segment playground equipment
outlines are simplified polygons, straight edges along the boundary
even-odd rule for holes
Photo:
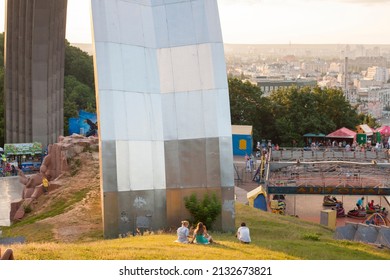
[[[266,192],[263,186],[261,184],[260,186],[253,190],[247,193],[247,198],[250,206],[257,208],[264,211],[267,211],[267,207],[266,198],[267,197]]]
[[[285,215],[286,209],[286,204],[285,200],[284,195],[274,195],[273,199],[270,202],[270,206],[272,213],[281,214],[281,215]]]

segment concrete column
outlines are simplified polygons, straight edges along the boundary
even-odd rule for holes
[[[5,54],[5,81],[6,143],[40,142],[45,146],[57,141],[58,136],[63,135],[63,99],[64,67],[65,37],[67,0],[6,0]]]

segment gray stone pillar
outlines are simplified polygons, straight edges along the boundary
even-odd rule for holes
[[[66,22],[67,0],[6,0],[5,54],[5,101],[6,143],[41,142],[44,146],[57,142],[58,136],[63,135],[63,94],[64,72],[65,36]]]

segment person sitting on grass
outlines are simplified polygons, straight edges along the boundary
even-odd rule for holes
[[[241,243],[249,244],[251,241],[250,235],[250,231],[248,227],[247,227],[245,222],[242,222],[240,227],[239,227],[237,231],[236,236]]]
[[[177,230],[177,240],[174,242],[185,243],[189,243],[188,238],[189,234],[189,230],[188,228],[189,222],[185,220],[181,222],[181,228],[180,226]]]
[[[206,226],[201,222],[200,221],[197,225],[196,229],[194,231],[193,237],[191,241],[191,243],[204,244],[208,244],[213,243],[213,240],[211,236],[207,232]]]

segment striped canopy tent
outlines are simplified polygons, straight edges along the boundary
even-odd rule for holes
[[[382,126],[375,130],[377,131],[374,132],[378,132],[383,136],[390,136],[390,126],[385,125],[383,126]]]

